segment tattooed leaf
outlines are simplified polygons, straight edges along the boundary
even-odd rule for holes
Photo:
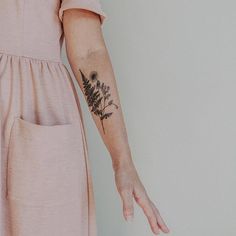
[[[108,94],[104,96],[105,101],[106,100],[112,95]]]
[[[95,89],[94,85],[89,91],[89,95],[92,96]]]
[[[102,115],[101,119],[104,120],[102,119],[107,119],[109,117],[114,113],[112,112],[108,113],[104,113],[106,114]]]
[[[98,89],[99,87],[100,89],[100,82],[101,81],[97,80],[97,85],[96,83]]]
[[[102,98],[101,96],[95,103],[95,107],[97,107],[101,104]]]
[[[94,98],[96,99],[100,96],[99,91],[96,91],[94,94]]]
[[[113,100],[110,100],[108,103],[108,105],[111,105],[113,102]]]

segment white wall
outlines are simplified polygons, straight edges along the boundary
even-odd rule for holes
[[[128,0],[111,1],[101,0],[104,10],[107,14],[108,18],[103,27],[105,37],[112,59],[118,85],[134,161],[145,186],[151,197],[156,203],[172,232],[168,235],[179,236],[236,236],[236,230],[236,121],[236,0],[227,0],[223,1],[215,0],[180,0],[176,1],[160,0]],[[115,188],[110,158],[101,140],[83,99],[81,96],[86,123],[94,181],[99,232],[99,236],[144,236],[153,235],[140,208],[136,204],[135,211],[135,218],[133,223],[126,223],[123,219],[121,202]]]

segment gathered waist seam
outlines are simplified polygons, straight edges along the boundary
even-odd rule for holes
[[[59,61],[47,59],[43,59],[35,57],[33,57],[25,55],[18,55],[10,53],[4,52],[0,50],[0,55],[5,55],[7,56],[19,58],[26,59],[34,61],[50,63],[55,63],[64,65],[62,61],[60,59]]]

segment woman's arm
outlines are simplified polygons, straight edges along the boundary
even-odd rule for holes
[[[133,197],[142,208],[148,219],[151,227],[154,233],[159,233],[159,228],[164,232],[168,232],[168,229],[155,206],[148,196],[140,180],[131,157],[131,152],[129,147],[127,135],[117,88],[116,82],[110,59],[105,45],[101,28],[101,23],[98,15],[90,11],[79,9],[71,9],[64,12],[63,23],[66,42],[66,48],[68,59],[74,74],[89,106],[93,119],[106,146],[111,156],[113,169],[115,174],[116,185],[123,202],[123,212],[126,219],[133,215]]]
[[[101,30],[99,18],[96,14],[85,10],[79,10],[73,9],[64,11],[63,21],[66,43],[66,47],[68,59],[74,74],[87,101],[89,98],[91,103],[90,112],[94,107],[94,112],[91,112],[93,118],[107,148],[113,158],[114,167],[116,167],[124,162],[131,162],[130,156],[130,152],[120,103],[111,63],[105,46]],[[96,93],[98,98],[95,99],[91,97]],[[109,117],[105,118],[106,114],[110,113],[112,113]],[[109,87],[109,91],[104,95],[104,90],[108,90]],[[95,87],[92,93],[92,87]],[[110,101],[111,105],[107,105]],[[105,97],[109,97],[106,100]],[[119,158],[115,158],[119,155]]]

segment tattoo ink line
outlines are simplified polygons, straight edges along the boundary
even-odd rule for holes
[[[111,98],[110,87],[104,84],[104,82],[101,83],[99,79],[98,80],[98,75],[96,71],[92,71],[89,76],[89,78],[87,78],[81,70],[79,70],[81,74],[82,77],[83,87],[87,102],[88,106],[91,107],[91,112],[92,112],[100,118],[100,119],[104,134],[105,134],[104,121],[104,119],[110,118],[113,113],[114,112],[106,112],[106,108],[110,106],[114,106],[117,110],[119,106],[115,104]]]

